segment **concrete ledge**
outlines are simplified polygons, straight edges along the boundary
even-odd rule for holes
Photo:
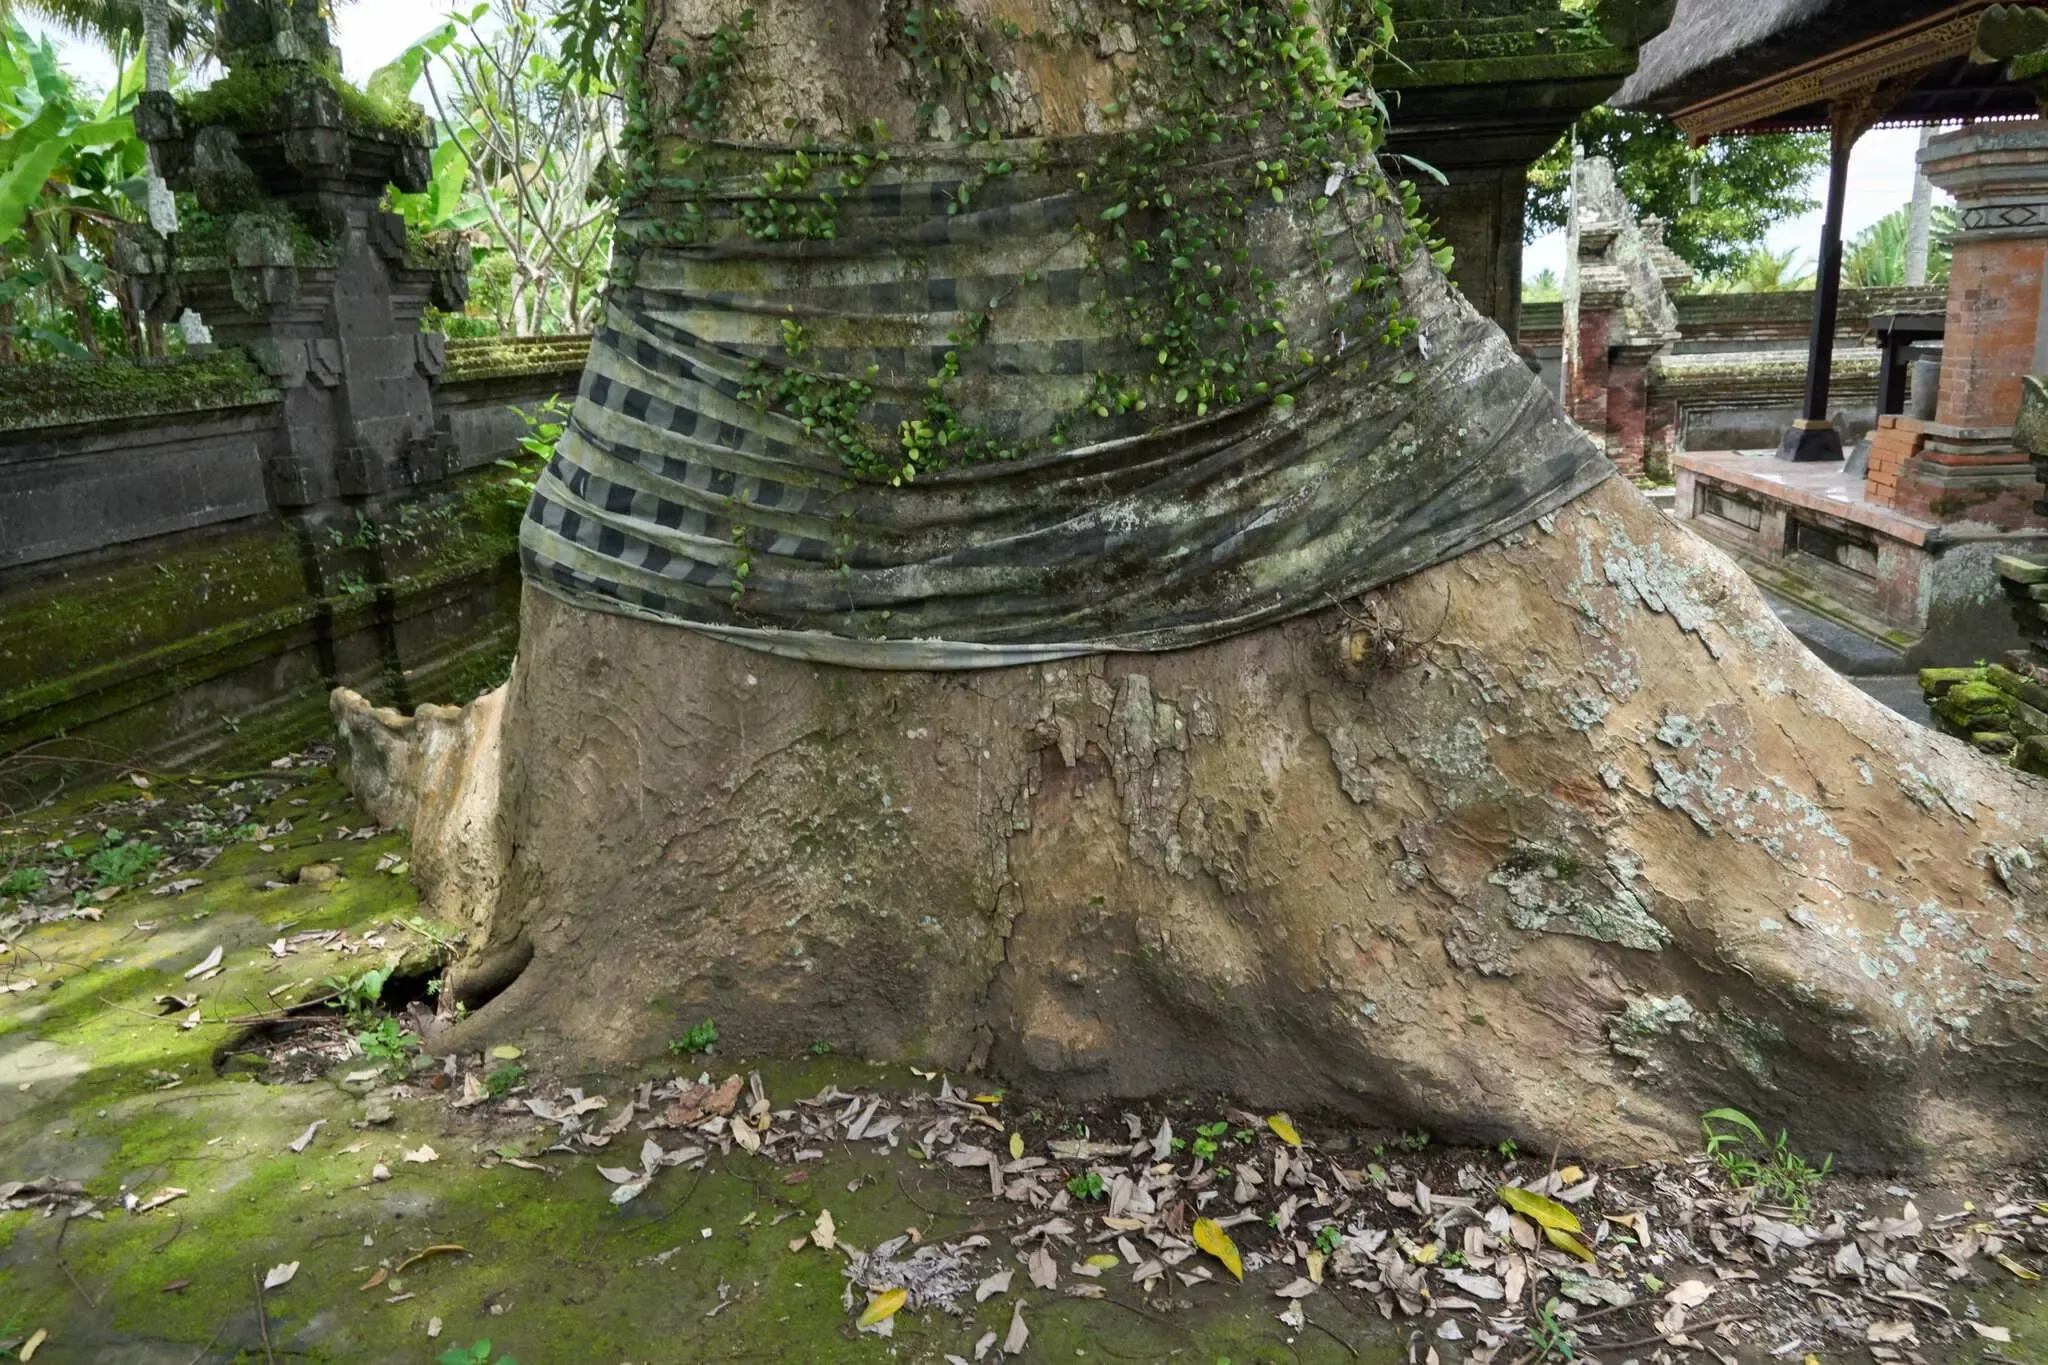
[[[1863,496],[1863,477],[1846,473],[1841,465],[1802,466],[1737,452],[1680,452],[1673,456],[1674,469],[1680,473],[1758,494],[1802,509],[1841,518],[1918,549],[1942,538],[1942,526],[1869,501]]]

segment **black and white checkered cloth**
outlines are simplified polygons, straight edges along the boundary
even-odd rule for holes
[[[873,385],[863,420],[878,446],[893,447],[898,421],[920,415],[929,380],[951,348],[962,363],[945,396],[965,418],[1008,442],[1043,435],[1084,404],[1097,372],[1143,375],[1149,362],[1111,326],[1082,214],[1095,215],[1059,163],[989,182],[964,213],[945,212],[961,181],[998,152],[983,144],[900,156],[840,206],[834,241],[756,242],[736,227],[744,187],[712,200],[707,243],[642,248],[629,286],[612,292],[565,436],[541,477],[521,532],[527,580],[578,605],[693,627],[757,648],[868,668],[969,668],[1117,650],[1179,649],[1325,606],[1484,544],[1596,485],[1613,470],[1501,336],[1419,255],[1400,277],[1405,309],[1422,327],[1397,355],[1336,336],[1337,309],[1379,239],[1349,228],[1378,205],[1379,182],[1359,180],[1312,224],[1306,206],[1262,206],[1246,219],[1261,262],[1278,280],[1292,343],[1333,359],[1302,380],[1288,413],[1263,401],[1153,425],[1168,409],[1069,425],[1064,448],[1011,461],[954,467],[898,487],[850,479],[836,451],[793,418],[740,399],[743,384],[786,367]],[[801,323],[808,348],[794,361],[784,352],[783,321]],[[991,319],[978,345],[949,342],[985,311]],[[1322,232],[1332,274],[1318,278],[1309,232]]]

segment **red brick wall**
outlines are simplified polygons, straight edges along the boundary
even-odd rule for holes
[[[1606,451],[1623,475],[1637,478],[1644,472],[1648,365],[1647,357],[1631,356],[1613,358],[1609,366],[1606,402]]]
[[[1917,452],[1922,440],[1922,424],[1918,420],[1891,415],[1879,417],[1879,426],[1872,432],[1866,481],[1866,496],[1873,502],[1899,508],[1899,488],[1906,464]]]
[[[2006,427],[2012,425],[2019,409],[2021,377],[2031,371],[2035,354],[2044,262],[2048,243],[2037,237],[1964,240],[1956,242],[1951,270],[1937,421],[1961,427]]]
[[[1576,364],[1570,366],[1564,377],[1566,402],[1573,419],[1598,436],[1606,431],[1609,376],[1609,341],[1611,313],[1582,309],[1579,315]]]

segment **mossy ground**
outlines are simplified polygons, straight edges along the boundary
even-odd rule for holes
[[[36,988],[0,997],[0,1180],[82,1179],[101,1216],[0,1212],[0,1342],[47,1329],[38,1362],[263,1361],[255,1276],[278,1263],[300,1262],[291,1282],[266,1294],[270,1350],[277,1360],[422,1362],[484,1338],[517,1361],[938,1360],[1009,1324],[1011,1295],[960,1318],[902,1314],[893,1341],[857,1335],[843,1310],[839,1257],[787,1244],[829,1207],[845,1239],[868,1246],[914,1227],[928,1240],[1001,1225],[1011,1214],[944,1167],[842,1149],[786,1184],[784,1167],[737,1159],[662,1173],[642,1199],[615,1208],[591,1160],[534,1172],[501,1162],[503,1150],[537,1152],[547,1139],[452,1110],[446,1098],[411,1086],[387,1123],[367,1125],[363,1058],[310,1085],[269,1085],[214,1070],[250,1031],[235,1020],[320,991],[319,980],[424,953],[431,941],[402,927],[416,909],[410,883],[376,864],[406,850],[402,833],[336,838],[332,831],[367,823],[328,773],[300,771],[251,819],[295,823],[270,849],[233,843],[180,895],[122,891],[95,922],[68,920],[30,930],[0,960],[8,982],[34,976]],[[1265,1296],[1240,1292],[1167,1317],[1129,1294],[1095,1302],[1037,1294],[1027,1304],[1032,1359],[1331,1360],[1395,1358],[1394,1336],[1364,1305],[1317,1304],[1319,1331],[1293,1341]],[[46,843],[90,843],[110,802],[132,811],[135,789],[116,785],[0,827],[0,866],[56,854]],[[761,1068],[771,1094],[808,1095],[826,1086],[907,1086],[913,1079],[835,1057]],[[266,945],[294,934],[334,927],[356,942],[381,932],[385,948],[274,957]],[[366,1290],[377,1269],[433,1244],[467,1249],[434,1256]],[[124,1192],[145,1199],[169,1186],[189,1193],[145,1214],[123,1212]],[[327,886],[293,883],[300,866],[335,862],[343,875]],[[182,975],[221,945],[224,971],[197,984]],[[187,1009],[158,1005],[163,995],[196,996],[202,1023],[186,1029]],[[289,1146],[316,1119],[326,1123],[302,1154]],[[586,1087],[629,1086],[634,1078],[586,1076]],[[439,1154],[430,1164],[402,1160],[425,1143]],[[170,797],[180,779],[156,779],[155,792]]]
[[[435,958],[444,928],[415,920],[416,896],[392,858],[406,853],[402,833],[354,837],[367,821],[324,767],[245,775],[239,793],[260,796],[247,820],[288,833],[229,840],[182,894],[128,888],[105,903],[99,922],[70,919],[30,929],[0,955],[0,985],[34,977],[35,988],[0,995],[0,1180],[83,1180],[98,1213],[0,1212],[0,1344],[46,1330],[36,1361],[182,1365],[235,1361],[425,1362],[481,1340],[524,1365],[591,1361],[930,1361],[969,1356],[984,1331],[1004,1332],[1020,1297],[1032,1335],[1023,1360],[1333,1361],[1468,1360],[1469,1341],[1411,1341],[1408,1326],[1382,1321],[1369,1297],[1325,1292],[1305,1301],[1309,1328],[1282,1325],[1272,1283],[1208,1285],[1151,1299],[1108,1278],[1102,1300],[1017,1288],[961,1315],[901,1313],[891,1340],[859,1335],[841,1304],[841,1259],[813,1246],[789,1247],[828,1208],[844,1241],[867,1247],[911,1229],[926,1242],[989,1232],[1000,1264],[1015,1207],[990,1199],[979,1177],[896,1153],[833,1145],[823,1160],[792,1167],[737,1155],[661,1172],[641,1198],[615,1207],[595,1159],[542,1156],[556,1129],[449,1105],[448,1096],[359,1058],[306,1085],[273,1085],[216,1070],[216,1060],[249,1045],[245,1017],[321,991],[320,979],[404,961],[416,973]],[[175,811],[181,795],[223,806],[226,779],[156,778],[142,813],[133,786],[111,785],[0,825],[0,868],[74,859],[105,825]],[[1959,1292],[1985,1321],[2011,1327],[2012,1344],[1930,1347],[1924,1361],[2048,1361],[2048,1310],[2037,1292],[1995,1280]],[[827,1055],[758,1066],[778,1104],[826,1087],[902,1093],[929,1081]],[[274,954],[269,944],[325,928],[342,930],[359,951]],[[618,1096],[644,1078],[596,1073],[547,1078]],[[1031,1109],[1009,1120],[1038,1142],[1074,1117]],[[123,1194],[147,1199],[169,1186],[187,1193],[145,1214],[123,1211]],[[291,1281],[257,1298],[262,1271],[297,1261]],[[221,974],[195,983],[183,974],[221,946]],[[334,863],[339,879],[295,881],[301,867]],[[159,1005],[162,995],[197,996],[198,1025],[187,1007]],[[300,1154],[289,1147],[317,1119],[325,1124]],[[425,1247],[460,1246],[397,1270]],[[1445,1153],[1445,1162],[1494,1161],[1492,1154]],[[430,1163],[402,1159],[424,1144],[438,1154]],[[1957,1200],[1923,1194],[1930,1216]],[[712,1066],[748,1070],[745,1058],[718,1056]],[[1822,1362],[1865,1358],[1821,1349]],[[1177,1129],[1200,1119],[1175,1110]]]

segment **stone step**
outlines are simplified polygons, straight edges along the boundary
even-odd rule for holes
[[[2048,560],[2037,561],[2018,556],[2002,555],[1994,558],[1994,568],[2001,577],[2020,584],[2031,585],[2048,583]]]

